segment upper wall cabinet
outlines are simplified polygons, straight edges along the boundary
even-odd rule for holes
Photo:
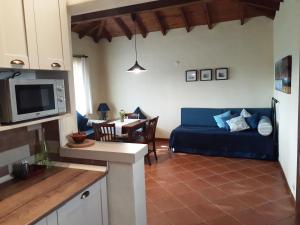
[[[40,69],[44,69],[48,70],[55,69],[64,69],[63,51],[62,44],[62,36],[60,19],[59,4],[59,0],[34,0],[34,14],[36,22],[36,31],[38,51],[39,63]]]
[[[0,67],[11,68],[15,67],[29,69],[54,70],[70,70],[70,45],[68,28],[67,7],[65,0],[1,0],[0,5],[0,38]]]
[[[28,50],[27,48],[25,24],[24,20],[23,1],[21,0],[1,0],[0,5],[0,67],[7,68],[21,68],[28,69],[30,68],[29,63]]]

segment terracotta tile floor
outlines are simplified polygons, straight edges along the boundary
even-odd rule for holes
[[[152,155],[152,166],[145,165],[148,225],[295,225],[300,223],[296,221],[293,198],[290,194],[281,172],[279,164],[275,162],[241,159],[202,156],[198,155],[177,154],[169,154],[167,142],[157,142],[159,163],[155,163],[154,157]]]

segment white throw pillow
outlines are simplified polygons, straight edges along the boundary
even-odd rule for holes
[[[245,130],[250,129],[250,128],[246,122],[244,117],[243,116],[240,116],[233,118],[227,121],[226,121],[230,128],[231,133],[232,132],[236,132]]]
[[[245,109],[243,109],[240,114],[240,116],[244,117],[245,118],[251,117],[252,115]]]

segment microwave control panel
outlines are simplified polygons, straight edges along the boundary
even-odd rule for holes
[[[64,80],[56,80],[56,88],[57,100],[58,112],[59,114],[64,113],[66,113],[67,109],[66,108],[66,102]]]

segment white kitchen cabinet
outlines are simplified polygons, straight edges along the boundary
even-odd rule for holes
[[[0,67],[5,68],[20,68],[29,69],[29,62],[27,45],[26,38],[26,32],[24,19],[23,2],[22,0],[1,0],[0,5]]]
[[[66,0],[0,0],[0,68],[36,69],[47,70],[70,70],[71,66],[70,48],[69,29],[68,25],[67,6]]]
[[[40,69],[51,70],[64,70],[64,61],[63,54],[62,37],[60,12],[59,0],[34,0],[34,15],[36,23],[36,32],[38,52],[39,61],[39,65]]]
[[[41,220],[34,225],[58,225],[57,220],[57,211],[52,212],[50,215],[49,215]]]
[[[44,219],[41,220],[34,225],[47,225],[47,221],[45,217]]]
[[[106,176],[99,181],[89,187],[55,211],[34,225],[108,225],[108,212],[107,199],[106,180]]]
[[[101,191],[100,182],[97,183],[88,188],[74,198],[63,206],[57,210],[58,216],[58,225],[82,225],[86,224],[93,225],[103,225],[102,218],[101,195]]]

